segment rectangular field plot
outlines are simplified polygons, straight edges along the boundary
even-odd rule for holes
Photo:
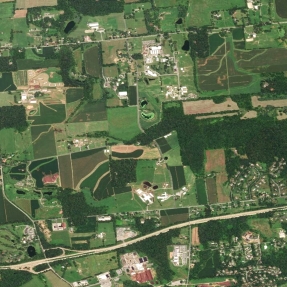
[[[88,102],[82,106],[71,120],[72,123],[79,122],[101,121],[103,121],[107,120],[107,114],[106,105],[105,101],[99,101],[95,102]]]
[[[197,195],[198,203],[199,205],[203,205],[207,204],[207,197],[205,185],[205,181],[202,179],[196,179],[196,185]]]
[[[83,122],[69,123],[65,125],[66,127],[66,131],[68,136],[72,136],[81,135],[94,132],[97,131],[107,131],[108,129],[108,121],[95,121],[91,122]]]
[[[83,96],[83,89],[81,88],[71,88],[66,91],[66,103],[70,103],[80,100]]]
[[[57,155],[56,145],[55,141],[54,130],[50,127],[48,131],[45,131],[39,134],[37,138],[33,141],[34,157],[35,159]],[[35,134],[35,130],[34,132],[32,128],[32,134],[36,135]]]
[[[214,150],[206,150],[206,160],[205,171],[208,172],[213,172],[211,171],[218,172],[224,172],[225,170],[225,153],[223,149],[218,149]]]
[[[34,116],[29,116],[28,119],[29,120],[33,121],[31,125],[51,124],[56,123],[60,123],[64,121],[66,117],[66,113],[65,106],[64,104],[46,105],[40,103],[39,109],[40,111],[40,115]]]
[[[113,222],[98,222],[97,227],[97,232],[98,234],[103,233],[105,234],[105,239],[104,237],[105,245],[111,245],[116,243],[115,232]]]
[[[120,39],[116,41],[106,41],[102,42],[102,51],[104,51],[103,56],[103,64],[114,64],[117,57],[117,50],[125,50],[125,40]]]
[[[102,72],[100,58],[101,57],[98,45],[93,47],[88,49],[84,52],[84,59],[86,72],[90,75],[96,77],[100,77],[102,76]]]
[[[161,213],[161,224],[164,226],[166,226],[174,224],[179,222],[183,222],[189,219],[189,215],[188,210],[187,208],[179,208],[177,209],[173,209],[161,210],[160,215]]]
[[[129,105],[137,105],[137,87],[135,86],[130,86],[128,89],[128,95],[129,101]]]
[[[171,147],[167,141],[168,140],[164,137],[157,139],[156,141],[159,146],[160,149],[162,154],[163,154],[169,151],[170,149],[171,151]]]
[[[230,187],[228,184],[226,184],[228,180],[228,177],[226,172],[224,172],[216,175],[217,196],[218,202],[221,203],[230,202],[230,196],[231,192]]]
[[[217,191],[216,182],[215,178],[207,178],[206,181],[207,190],[208,196],[208,200],[210,204],[218,203],[217,202]]]
[[[58,157],[60,176],[61,186],[64,188],[73,188],[73,178],[71,160],[70,155],[63,155],[65,156],[60,156]]]
[[[177,132],[175,131],[173,131],[170,135],[166,137],[167,142],[171,148],[172,149],[165,153],[164,154],[165,159],[167,157],[166,163],[170,166],[178,166],[182,164],[180,150],[180,148],[177,136]]]
[[[58,245],[62,245],[70,247],[71,246],[71,242],[70,238],[69,233],[66,229],[65,231],[56,231],[52,232],[51,240],[51,244]]]
[[[187,184],[186,183],[183,166],[170,166],[169,169],[171,173],[173,185],[173,190],[177,190]]]
[[[153,160],[139,160],[137,161],[136,174],[137,182],[140,182],[138,183],[145,181],[154,182],[154,175],[156,164],[157,163]]]
[[[47,280],[52,286],[63,287],[69,287],[70,285],[63,280],[54,273],[54,272],[50,270],[50,271],[44,273],[44,275],[47,279]]]

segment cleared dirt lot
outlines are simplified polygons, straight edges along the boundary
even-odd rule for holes
[[[215,118],[230,116],[234,116],[239,114],[235,112],[236,113],[230,113],[218,114],[214,114],[203,116],[197,116],[196,119],[197,119],[201,120],[200,119]]]
[[[234,111],[239,110],[239,108],[236,102],[233,102],[231,98],[227,98],[225,102],[218,104],[214,103],[213,100],[203,100],[193,101],[183,102],[183,106],[184,114],[189,115],[198,114],[202,114],[217,113],[225,111]]]
[[[257,106],[265,107],[269,106],[278,107],[283,107],[287,106],[287,99],[277,100],[268,100],[260,101],[258,96],[253,96],[252,99],[252,103],[253,107],[259,107]]]
[[[27,9],[22,9],[24,10],[15,10],[14,18],[25,18],[27,13]]]

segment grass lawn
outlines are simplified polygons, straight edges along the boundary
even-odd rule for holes
[[[152,160],[139,160],[137,161],[136,174],[137,182],[139,183],[143,181],[148,181],[153,182],[154,177],[154,173],[156,164],[156,161]]]
[[[163,13],[163,18],[161,21],[161,27],[164,32],[175,32],[176,30],[176,25],[175,23],[178,19],[178,11],[177,7],[172,7],[168,8],[164,8],[160,9],[160,13]]]
[[[105,245],[111,245],[116,243],[115,232],[113,224],[113,222],[99,222],[97,226],[97,233],[105,233],[105,237],[104,241]]]
[[[66,229],[65,231],[56,231],[52,232],[51,240],[52,238],[51,244],[57,245],[62,244],[64,244],[66,246],[71,246],[71,243],[69,233]]]
[[[48,82],[49,81],[51,83],[58,83],[62,82],[62,77],[59,72],[60,72],[60,70],[56,68],[55,68],[51,67],[53,68],[48,68],[46,71],[46,72],[49,76]]]
[[[1,92],[0,95],[0,106],[8,106],[12,105],[9,103],[14,103],[14,94],[10,94],[7,92]]]
[[[110,136],[119,139],[126,140],[130,140],[141,132],[138,126],[137,117],[137,107],[125,107],[123,108],[112,108],[108,109],[108,113],[109,131]]]
[[[178,141],[177,134],[176,132],[172,132],[172,135],[167,137],[166,139],[170,146],[171,146],[171,150],[170,150],[164,154],[164,157],[168,157],[167,164],[171,166],[183,165],[182,164],[180,152],[180,147]]]

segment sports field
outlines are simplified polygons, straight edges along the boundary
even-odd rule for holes
[[[110,108],[109,107],[108,112],[109,132],[110,136],[116,138],[116,139],[129,140],[136,136],[137,135],[141,132],[138,126],[137,116],[137,107],[122,107],[124,108],[118,107],[120,108]]]

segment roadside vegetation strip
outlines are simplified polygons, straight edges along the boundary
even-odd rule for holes
[[[86,181],[86,185],[87,183],[87,181],[89,177],[93,176],[93,177],[95,176],[95,172],[102,167],[103,170],[106,170],[106,167],[109,167],[109,163],[108,165],[109,160],[107,158],[106,160],[99,162],[94,168],[91,172],[81,179],[75,188],[75,189],[79,189],[81,187],[82,189],[82,186],[85,187],[89,187],[91,186],[87,186],[81,185]]]
[[[275,207],[271,208],[267,208],[258,210],[249,211],[233,214],[224,215],[207,218],[192,220],[182,223],[181,223],[161,229],[140,237],[131,240],[126,242],[120,243],[116,245],[107,247],[90,250],[74,250],[62,248],[69,251],[75,252],[75,254],[62,255],[57,257],[37,260],[30,262],[23,263],[11,265],[6,265],[0,266],[0,269],[12,269],[17,270],[21,269],[25,267],[33,267],[45,263],[49,263],[64,259],[75,258],[83,256],[102,253],[111,251],[116,250],[149,238],[167,232],[171,230],[180,228],[192,225],[196,225],[204,223],[211,221],[221,220],[235,218],[246,216],[253,216],[253,215],[266,213],[279,210],[286,210],[286,207]]]

